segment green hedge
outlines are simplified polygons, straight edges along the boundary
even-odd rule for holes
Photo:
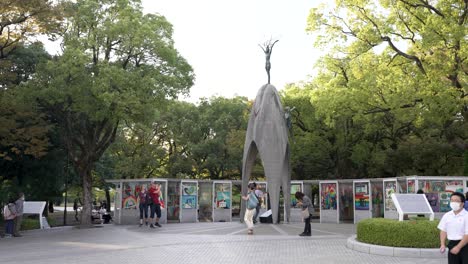
[[[386,246],[416,248],[439,248],[439,231],[437,228],[439,221],[437,220],[431,221],[424,219],[401,221],[389,219],[377,218],[373,218],[360,221],[357,226],[357,240],[364,243]]]

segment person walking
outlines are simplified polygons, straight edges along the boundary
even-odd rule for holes
[[[297,206],[302,206],[302,210],[307,210],[305,214],[309,217],[304,217],[305,226],[304,228],[304,232],[298,235],[301,236],[311,236],[311,225],[310,223],[312,211],[312,203],[309,197],[304,194],[305,193],[299,192],[295,192],[295,197],[298,201]]]
[[[75,220],[78,221],[79,221],[78,214],[79,204],[78,206],[79,200],[77,197],[74,201],[73,208],[73,209],[75,212]],[[81,205],[81,202],[80,203]]]
[[[454,192],[450,198],[450,206],[452,210],[444,214],[439,223],[438,228],[440,231],[440,252],[443,253],[446,251],[446,247],[448,247],[448,264],[464,264],[468,263],[468,248],[466,245],[468,242],[468,212],[464,208],[465,197],[462,193]],[[448,243],[446,246],[446,241],[448,238]]]
[[[20,192],[18,195],[18,199],[15,202],[16,216],[14,220],[14,231],[13,236],[16,237],[20,237],[22,236],[19,231],[20,231],[22,222],[23,214],[24,203],[25,199],[24,193]]]
[[[5,223],[5,238],[10,238],[13,236],[14,232],[14,227],[15,229],[14,223],[16,216],[16,211],[15,200],[11,198],[10,198],[7,205],[4,206],[3,212]]]
[[[247,201],[246,211],[245,213],[244,220],[247,226],[248,230],[248,234],[253,234],[253,225],[254,227],[253,218],[256,208],[258,204],[258,200],[255,194],[255,185],[252,183],[248,185],[249,190],[247,195],[242,197],[243,200]]]
[[[155,228],[155,226],[162,227],[159,223],[159,220],[161,216],[161,202],[160,204],[161,189],[160,191],[161,186],[154,181],[153,181],[149,190],[148,189],[149,196],[151,200],[152,203],[150,209],[151,207],[150,216],[150,228]],[[155,219],[155,215],[156,213],[156,217]]]
[[[255,213],[253,217],[253,223],[256,224],[257,222],[258,216],[260,212],[262,204],[262,203],[264,200],[264,194],[262,190],[260,189],[260,185],[257,185],[255,182],[253,183],[256,189],[255,190],[255,194],[258,200],[258,203],[256,207]]]
[[[146,227],[148,224],[148,210],[146,202],[147,193],[145,184],[144,186],[143,184],[141,187],[141,189],[138,195],[139,202],[140,220],[139,226],[140,228],[143,224],[143,218],[145,223]]]

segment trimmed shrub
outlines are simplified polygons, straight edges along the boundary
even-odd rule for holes
[[[439,231],[437,227],[439,220],[432,221],[421,219],[416,220],[400,221],[391,219],[377,218],[373,218],[360,221],[357,226],[357,240],[364,243],[385,246],[415,248],[440,248]]]

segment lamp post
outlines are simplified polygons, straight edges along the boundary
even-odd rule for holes
[[[63,225],[66,226],[67,224],[67,208],[68,190],[68,185],[69,167],[69,158],[68,149],[67,152],[67,162],[66,166],[65,183],[65,193],[64,210]]]

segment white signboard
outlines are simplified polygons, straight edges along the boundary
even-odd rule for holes
[[[42,216],[43,211],[46,205],[46,202],[30,201],[25,201],[23,207],[23,214],[37,214],[39,215],[40,227],[42,229],[50,228],[45,217]]]
[[[399,216],[399,220],[403,222],[403,216],[406,214],[421,214],[430,215],[430,220],[433,221],[434,219],[434,214],[432,209],[424,194],[405,194],[393,193],[391,196],[394,203],[397,209]]]

